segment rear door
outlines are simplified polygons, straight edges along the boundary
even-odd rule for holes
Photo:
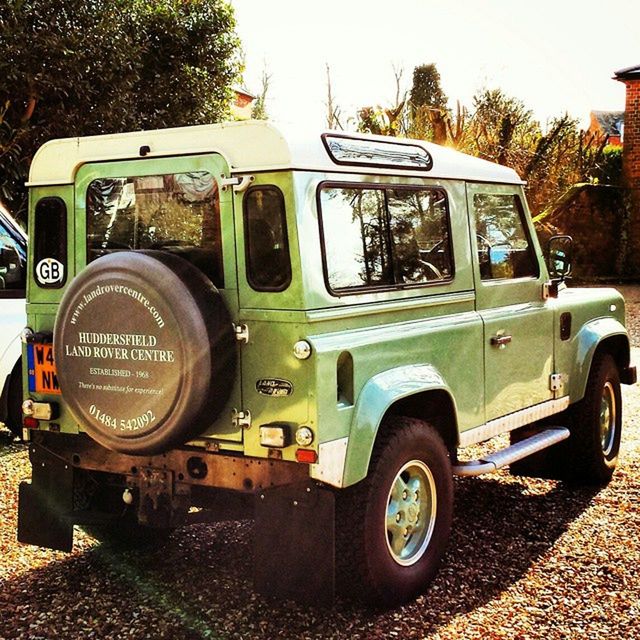
[[[467,194],[473,237],[477,309],[482,318],[484,326],[484,338],[486,422],[552,399],[549,383],[553,367],[553,311],[542,295],[543,284],[547,276],[536,237],[526,210],[520,187],[507,185],[467,184]]]
[[[197,266],[221,292],[233,321],[237,323],[239,306],[234,235],[234,213],[231,190],[222,188],[219,180],[229,176],[229,167],[219,154],[166,158],[147,158],[143,160],[87,164],[78,171],[75,196],[76,216],[76,271],[80,270],[87,264],[103,255],[117,251],[148,249],[164,251],[179,256]],[[240,372],[242,367],[238,364],[235,383],[229,402],[216,421],[209,426],[205,434],[236,442],[242,442],[242,430],[232,422],[232,409],[242,407]]]

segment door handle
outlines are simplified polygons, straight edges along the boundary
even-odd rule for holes
[[[500,348],[503,348],[512,341],[512,335],[497,335],[491,337],[490,342],[492,346],[496,346]]]

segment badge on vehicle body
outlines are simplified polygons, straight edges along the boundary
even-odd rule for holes
[[[279,397],[288,396],[293,393],[293,385],[289,380],[274,378],[264,378],[256,381],[256,389],[260,394],[273,397]]]
[[[60,262],[52,258],[44,258],[35,266],[35,274],[39,283],[45,285],[51,285],[61,283],[64,279],[64,265]]]

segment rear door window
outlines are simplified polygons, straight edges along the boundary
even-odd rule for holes
[[[219,289],[224,287],[218,186],[212,174],[206,171],[131,177],[101,178],[92,181],[87,188],[87,261],[91,262],[103,255],[116,251],[141,249],[162,250],[178,255],[198,267]]]

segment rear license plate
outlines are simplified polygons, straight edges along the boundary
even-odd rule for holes
[[[53,355],[53,348],[51,344],[37,344],[29,343],[27,347],[28,371],[29,392],[52,394],[61,394]]]

